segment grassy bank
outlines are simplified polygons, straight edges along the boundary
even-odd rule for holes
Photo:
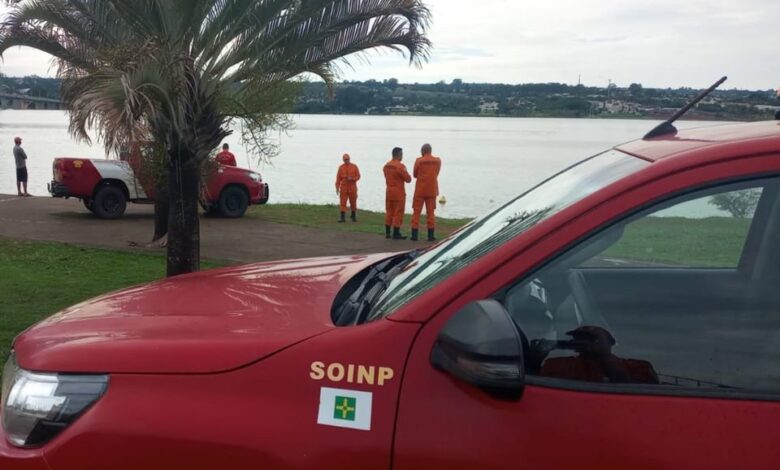
[[[620,241],[606,251],[603,256],[647,263],[693,267],[735,267],[738,265],[751,220],[726,217],[713,217],[698,219],[674,217],[647,217],[628,225]]]
[[[358,214],[358,223],[352,223],[348,218],[346,223],[338,223],[339,208],[335,205],[281,204],[270,204],[262,206],[252,206],[246,216],[272,222],[341,231],[384,234],[384,213],[360,210]],[[470,221],[472,219],[450,219],[437,217],[437,237],[447,235]],[[403,233],[408,234],[411,220],[411,214],[405,214]],[[424,231],[425,223],[424,216],[421,221],[421,226]]]
[[[68,306],[101,294],[129,286],[162,278],[165,274],[165,259],[159,256],[71,246],[66,244],[9,240],[0,238],[0,312],[0,364],[4,364],[13,337],[32,324]],[[214,263],[203,263],[205,268],[215,267]]]

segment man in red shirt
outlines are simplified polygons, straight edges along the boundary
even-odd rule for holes
[[[430,144],[423,144],[421,151],[422,156],[416,159],[413,170],[413,174],[416,179],[415,191],[413,198],[413,214],[411,224],[412,231],[411,240],[414,241],[418,240],[418,231],[420,218],[423,206],[426,208],[426,222],[428,230],[428,241],[435,241],[435,220],[436,198],[439,194],[438,179],[441,167],[441,159],[432,155],[432,148]]]
[[[237,166],[235,155],[229,151],[229,146],[226,142],[222,147],[222,151],[216,155],[216,161],[222,165],[233,166]]]
[[[397,147],[392,150],[392,159],[384,165],[383,171],[386,181],[386,215],[385,220],[386,238],[398,239],[407,239],[400,232],[400,228],[403,222],[406,197],[405,188],[405,184],[411,182],[411,177],[402,161],[403,156],[403,152],[401,148]],[[393,231],[391,236],[391,227]]]
[[[347,202],[349,201],[351,212],[350,218],[353,222],[357,222],[356,218],[357,182],[361,178],[359,168],[350,161],[350,155],[345,153],[343,156],[343,163],[338,169],[336,181],[336,191],[340,198],[340,218],[339,223],[345,222],[345,213],[347,209]]]

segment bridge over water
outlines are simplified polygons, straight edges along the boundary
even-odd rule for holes
[[[20,94],[4,93],[0,92],[0,109],[7,109],[28,110],[39,109],[56,110],[61,109],[61,101],[54,99],[41,97],[37,97]]]

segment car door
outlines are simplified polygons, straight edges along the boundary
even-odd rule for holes
[[[400,397],[394,456],[394,468],[776,468],[780,450],[777,430],[780,419],[780,242],[780,176],[762,174],[729,179],[723,176],[746,171],[744,162],[719,166],[717,179],[693,185],[697,177],[677,176],[648,185],[634,201],[636,210],[618,215],[596,210],[590,216],[598,227],[535,268],[519,267],[513,276],[491,276],[492,298],[499,301],[522,333],[526,384],[521,399],[499,398],[431,366],[430,354],[439,334],[456,311],[446,310],[429,322],[419,335],[409,359]],[[490,290],[478,285],[464,294],[464,301],[478,300],[475,293]],[[662,189],[674,186],[673,194],[658,196]]]

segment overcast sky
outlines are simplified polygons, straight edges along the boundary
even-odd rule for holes
[[[609,79],[621,87],[637,81],[647,87],[707,87],[724,74],[730,77],[724,88],[771,89],[780,85],[780,0],[426,0],[434,16],[429,33],[434,45],[430,61],[421,69],[413,68],[396,53],[371,54],[369,64],[353,60],[353,68],[344,68],[343,79],[354,80],[397,78],[402,82],[434,82],[459,78],[471,82],[527,83],[532,82],[558,82],[576,84],[580,75],[583,85],[605,86]],[[27,49],[17,49],[6,52],[0,71],[11,76],[33,74],[53,76],[54,72],[46,55]]]

